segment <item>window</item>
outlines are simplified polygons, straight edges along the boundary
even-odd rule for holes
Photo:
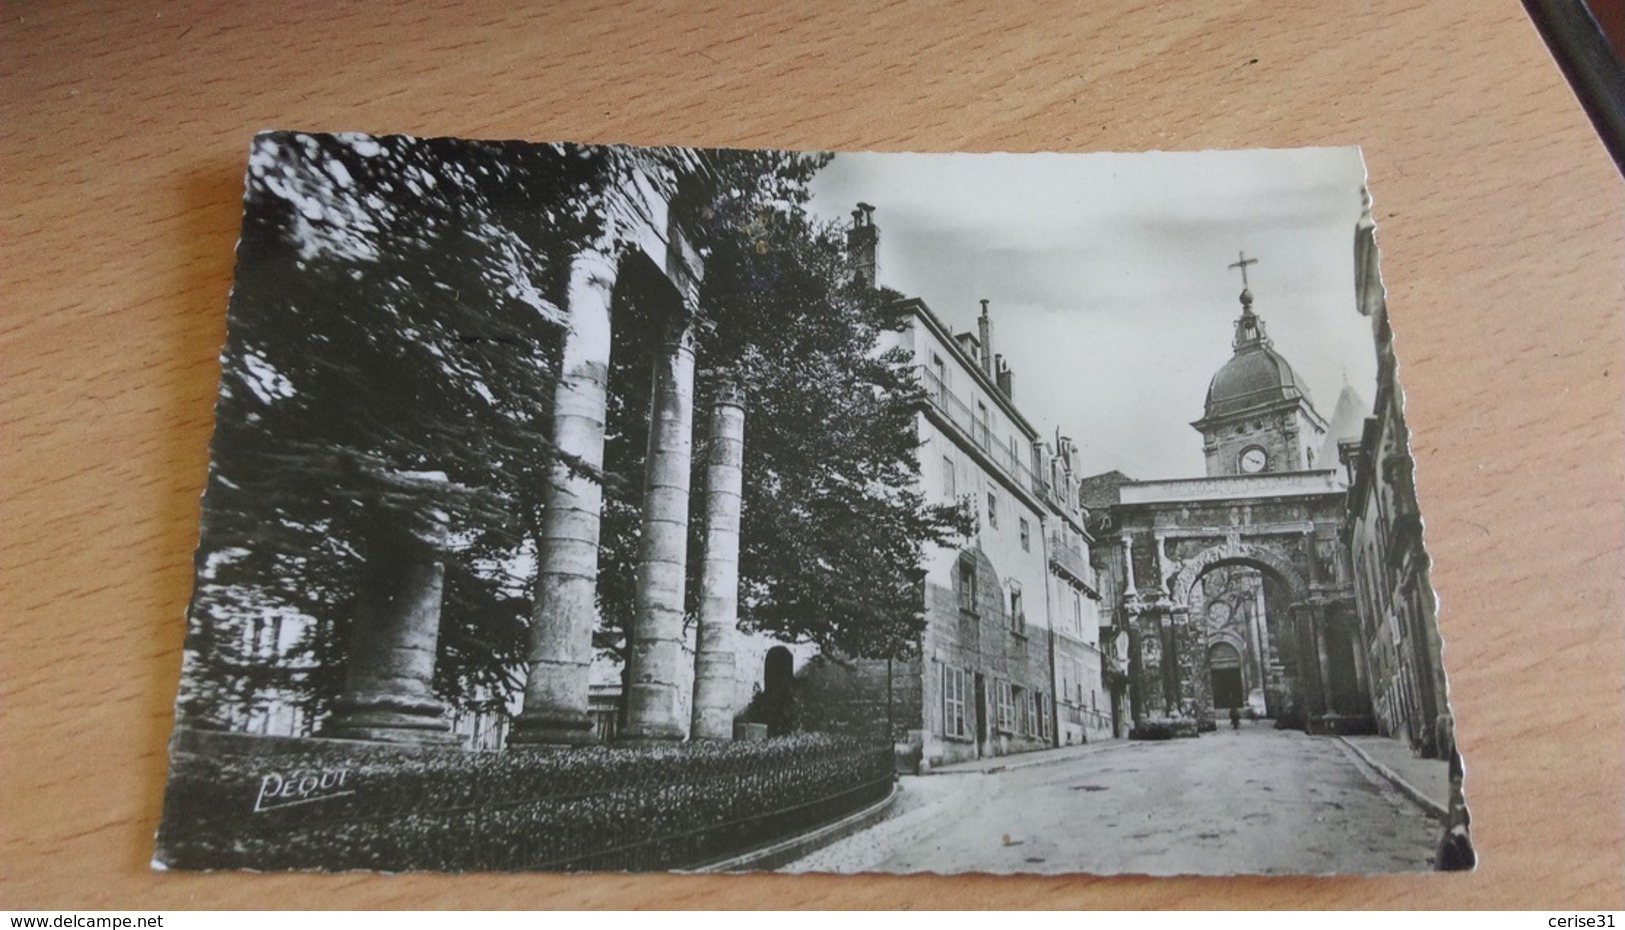
[[[933,393],[941,400],[947,389],[947,376],[945,363],[940,356],[933,354],[932,359],[933,372],[937,382],[933,389]]]
[[[997,706],[998,727],[1001,731],[1013,734],[1017,732],[1016,707],[1014,689],[1012,683],[1008,681],[997,681],[995,687]]]
[[[949,456],[942,457],[943,481],[945,492],[950,501],[957,499],[956,474],[953,459]]]
[[[987,494],[987,515],[989,527],[993,529],[998,529],[998,500],[996,491],[990,489]]]
[[[1073,633],[1082,639],[1084,632],[1083,625],[1082,602],[1080,594],[1075,591],[1072,592],[1073,614]]]
[[[942,669],[942,681],[944,721],[943,730],[945,736],[960,738],[970,738],[966,713],[967,699],[966,676],[964,670],[944,665]]]
[[[244,629],[243,648],[248,657],[258,659],[279,657],[281,653],[282,617],[278,616],[267,618],[255,617]]]
[[[1050,733],[1048,706],[1043,692],[1035,692],[1032,699],[1033,711],[1033,716],[1035,723],[1035,735],[1042,739],[1049,739]]]
[[[960,608],[964,611],[972,613],[977,612],[978,597],[976,564],[974,558],[968,555],[962,555],[958,564],[958,599]]]
[[[1021,633],[1025,631],[1025,624],[1024,608],[1021,589],[1017,586],[1013,586],[1010,592],[1010,606],[1009,627],[1013,632]]]
[[[1025,551],[1030,551],[1031,543],[1031,534],[1029,522],[1024,518],[1018,518],[1019,531],[1021,548]]]

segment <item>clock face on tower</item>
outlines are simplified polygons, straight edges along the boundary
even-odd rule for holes
[[[1241,472],[1250,474],[1262,472],[1268,464],[1267,454],[1263,448],[1256,446],[1251,446],[1242,451],[1239,458],[1239,465]]]

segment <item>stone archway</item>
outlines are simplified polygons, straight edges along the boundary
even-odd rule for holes
[[[1278,717],[1296,707],[1320,707],[1312,698],[1322,692],[1317,667],[1312,667],[1315,650],[1304,614],[1311,600],[1312,588],[1287,544],[1274,545],[1231,538],[1175,563],[1166,588],[1169,615],[1187,618],[1170,629],[1165,676],[1177,675],[1180,706],[1194,704],[1200,717],[1234,707],[1253,708],[1268,717]],[[1210,593],[1203,581],[1232,568],[1250,570],[1257,578],[1257,606],[1243,614],[1241,623],[1220,629],[1212,625]],[[1236,662],[1214,664],[1221,644],[1234,650]],[[1177,686],[1170,678],[1169,693]]]
[[[1289,726],[1311,728],[1335,706],[1357,707],[1362,690],[1359,650],[1334,641],[1327,650],[1326,626],[1353,597],[1342,530],[1346,492],[1325,473],[1307,472],[1247,476],[1225,475],[1121,484],[1112,516],[1116,539],[1108,540],[1114,573],[1120,572],[1120,608],[1132,635],[1129,669],[1136,720],[1167,715],[1195,716],[1200,724],[1211,723],[1216,697],[1209,650],[1223,632],[1235,632],[1246,705]]]
[[[1309,585],[1290,558],[1269,546],[1237,541],[1228,541],[1223,544],[1211,547],[1182,562],[1169,587],[1171,599],[1177,608],[1188,608],[1192,588],[1208,570],[1223,565],[1239,564],[1253,567],[1272,574],[1285,585],[1295,603],[1305,601],[1309,595]]]

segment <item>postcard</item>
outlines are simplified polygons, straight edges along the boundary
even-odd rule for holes
[[[1124,154],[902,154],[663,148],[269,131],[253,139],[156,867],[186,869],[939,872],[1142,874],[1359,873],[1471,868],[1474,861],[1366,174],[1357,148]]]

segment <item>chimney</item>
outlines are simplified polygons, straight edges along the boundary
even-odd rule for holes
[[[992,366],[993,350],[991,335],[991,322],[988,311],[989,300],[981,298],[981,314],[979,318],[979,332],[981,348],[981,362],[984,373],[990,377],[994,376],[994,370]]]
[[[873,219],[874,206],[860,202],[852,212],[853,222],[847,237],[847,244],[850,264],[856,280],[865,287],[872,288],[876,287],[878,231]]]
[[[1013,400],[1012,389],[1012,372],[1002,355],[996,355],[994,368],[996,383],[1000,391],[1009,399]]]

